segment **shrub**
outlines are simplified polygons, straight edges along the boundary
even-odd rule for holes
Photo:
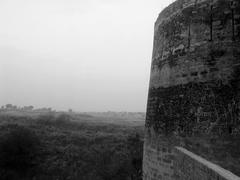
[[[15,126],[8,127],[8,133],[2,137],[0,139],[0,168],[2,172],[6,172],[3,174],[8,174],[13,172],[13,174],[17,174],[20,176],[27,174],[31,170],[37,165],[38,149],[40,142],[39,138],[36,136],[34,132],[24,127],[17,125],[13,125]]]
[[[53,124],[55,120],[55,116],[52,114],[43,114],[45,115],[40,115],[37,119],[37,123],[43,125],[52,125]]]
[[[56,119],[56,125],[60,125],[67,124],[70,122],[71,117],[69,115],[65,114],[63,114],[59,115]]]
[[[49,126],[60,126],[64,125],[69,124],[71,117],[69,115],[65,114],[61,114],[57,116],[55,116],[52,114],[44,114],[46,115],[42,115],[37,118],[37,123],[42,125]]]
[[[131,159],[131,164],[132,168],[131,173],[131,179],[138,180],[142,179],[142,166],[143,148],[143,141],[138,133],[134,134],[132,134],[128,136],[127,141],[127,145],[128,149]]]

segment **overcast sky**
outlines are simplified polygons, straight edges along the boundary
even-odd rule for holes
[[[0,0],[0,105],[11,103],[19,106],[30,105],[37,107],[51,107],[58,110],[66,110],[70,108],[77,111],[145,111],[146,107],[152,50],[154,22],[161,10],[173,0]]]

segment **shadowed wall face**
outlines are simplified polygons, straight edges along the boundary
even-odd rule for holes
[[[180,145],[197,154],[239,175],[240,175],[240,137],[240,61],[240,4],[238,1],[220,0],[178,0],[161,12],[155,26],[154,44],[148,101],[146,123],[146,130],[143,171],[145,180],[152,179],[174,179],[174,159],[173,146]]]

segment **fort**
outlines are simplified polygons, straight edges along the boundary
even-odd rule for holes
[[[155,24],[154,35],[154,41],[148,99],[145,129],[145,137],[143,161],[143,180],[150,180],[240,180],[240,66],[240,4],[239,0],[177,0],[161,12]]]

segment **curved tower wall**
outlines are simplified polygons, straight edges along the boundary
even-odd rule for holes
[[[154,46],[153,51],[147,110],[145,140],[144,149],[143,172],[144,180],[155,179],[174,179],[174,161],[176,155],[174,151],[174,146],[181,146],[239,175],[240,175],[240,97],[240,4],[239,0],[232,1],[228,0],[178,0],[162,11],[159,16],[155,24]]]

